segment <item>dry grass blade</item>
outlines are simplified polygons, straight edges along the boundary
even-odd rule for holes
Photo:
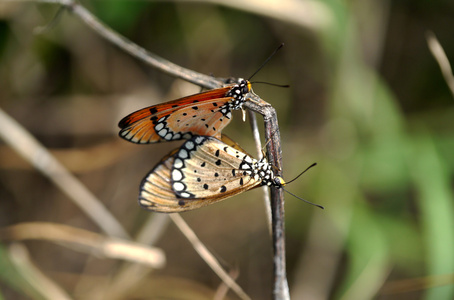
[[[383,287],[381,291],[383,295],[395,295],[417,291],[427,290],[427,289],[444,286],[450,285],[454,284],[454,274],[441,274],[439,275],[433,275],[425,277],[414,278],[410,279],[398,280],[392,282],[386,283]]]
[[[120,259],[131,261],[147,265],[156,268],[162,268],[165,264],[165,257],[163,253],[160,249],[149,247],[141,244],[115,238],[107,238],[98,234],[84,230],[65,225],[41,222],[32,222],[28,223],[23,223],[6,227],[0,230],[0,239],[15,240],[46,240],[54,242],[63,243],[62,245],[66,245],[71,249],[78,249],[90,254],[94,252],[96,255],[107,258]]]
[[[13,119],[0,109],[0,137],[25,159],[46,176],[58,187],[78,206],[105,232],[109,235],[124,238],[128,238],[129,235],[123,227],[104,206],[90,191],[57,160],[51,155],[49,151],[34,138],[29,132]]]
[[[229,288],[225,283],[222,283],[218,288],[216,291],[215,295],[213,297],[214,300],[219,300],[226,299]],[[229,275],[234,279],[237,279],[240,273],[238,269],[232,269]]]
[[[429,31],[426,34],[426,38],[428,45],[429,49],[439,65],[445,80],[453,96],[454,96],[454,77],[452,72],[452,68],[444,50],[433,32]]]
[[[229,275],[220,265],[219,263],[198,238],[196,235],[184,220],[179,214],[169,214],[172,220],[189,241],[197,252],[202,258],[210,267],[221,279],[225,284],[229,287],[242,299],[251,299],[233,279]]]
[[[60,287],[54,282],[43,274],[30,260],[27,249],[23,245],[19,244],[12,244],[9,249],[9,253],[11,260],[15,265],[17,269],[21,274],[26,279],[28,283],[32,285],[34,289],[42,295],[44,299],[52,299],[71,300],[72,298]]]
[[[131,290],[135,287],[141,285],[143,281],[146,277],[153,269],[141,264],[127,264],[118,271],[110,282],[107,292],[106,298],[112,300],[121,299]],[[135,238],[136,242],[149,245],[149,246],[154,245],[164,232],[166,230],[170,220],[168,214],[151,214]]]

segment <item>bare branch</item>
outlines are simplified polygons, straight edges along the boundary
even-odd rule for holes
[[[248,114],[250,122],[256,147],[257,157],[260,157],[262,154],[262,148],[260,138],[260,134],[257,126],[257,122],[255,113],[251,110],[248,110]],[[268,187],[264,186],[262,188],[263,196],[267,218],[268,229],[271,237],[272,234],[272,220],[271,207],[270,196],[269,192]]]
[[[208,250],[198,238],[196,235],[179,214],[170,214],[171,218],[180,230],[185,236],[189,241],[193,247],[202,258],[210,267],[221,279],[226,285],[230,288],[242,299],[251,299],[234,280],[230,276],[220,265],[216,259]]]
[[[92,193],[73,175],[42,145],[22,126],[0,109],[0,137],[18,153],[38,170],[47,177],[59,188],[107,234],[116,237],[128,238],[128,233],[118,221]]]

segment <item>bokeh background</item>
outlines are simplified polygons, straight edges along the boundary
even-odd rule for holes
[[[292,299],[454,299],[454,210],[453,206],[454,138],[454,106],[453,97],[427,44],[428,31],[434,32],[450,61],[454,61],[454,1],[374,1],[296,1],[89,1],[81,2],[84,6],[114,30],[152,52],[184,67],[206,74],[222,77],[249,77],[281,42],[284,47],[253,79],[291,86],[287,89],[255,83],[253,90],[277,109],[283,144],[284,177],[289,180],[315,161],[319,165],[288,186],[289,191],[326,207],[323,211],[286,195],[287,269]],[[122,285],[118,275],[129,263],[119,260],[102,258],[93,253],[39,239],[23,241],[15,235],[6,238],[5,231],[8,226],[31,222],[62,224],[105,235],[97,224],[51,181],[2,140],[0,147],[0,221],[2,241],[0,245],[0,299],[44,299],[43,293],[33,287],[33,279],[13,258],[26,250],[33,266],[75,299],[213,299],[222,282],[203,261],[180,231],[164,217],[142,210],[136,201],[140,181],[157,162],[181,142],[145,146],[131,144],[117,137],[117,123],[125,115],[137,109],[200,91],[200,87],[178,80],[149,67],[102,39],[89,27],[66,10],[53,22],[59,6],[32,2],[15,3],[0,1],[0,108],[22,126],[46,148],[100,200],[133,238],[137,238],[147,224],[161,224],[148,229],[155,245],[165,253],[167,262],[163,268],[132,273],[133,285]],[[223,202],[182,215],[205,245],[211,250],[252,299],[270,299],[272,288],[272,250],[261,191],[254,190]],[[225,132],[250,152],[254,153],[252,134],[238,112]],[[227,299],[238,299],[234,293],[227,292]],[[14,134],[0,128],[4,135]],[[260,130],[263,120],[258,116]]]

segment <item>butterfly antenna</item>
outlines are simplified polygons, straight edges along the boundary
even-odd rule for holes
[[[302,198],[297,196],[294,194],[283,188],[282,188],[284,191],[295,197],[300,200],[309,204],[315,206],[319,208],[324,209],[324,207],[320,205],[313,203]]]
[[[286,185],[294,181],[302,175],[311,168],[317,165],[317,163],[314,163],[307,168],[301,173],[293,179],[285,183]]]
[[[255,82],[251,82],[251,84],[257,84],[257,83],[261,84],[265,84],[273,86],[285,88],[289,88],[291,86],[289,85],[284,85],[272,83],[259,81],[253,81]]]
[[[256,75],[264,66],[264,65],[268,63],[268,62],[277,52],[278,51],[284,46],[284,43],[282,43],[262,64],[249,78],[248,80],[249,82],[251,78],[252,80],[252,77]]]

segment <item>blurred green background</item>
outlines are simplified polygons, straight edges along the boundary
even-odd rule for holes
[[[288,89],[258,84],[252,86],[254,91],[277,109],[283,144],[284,177],[289,180],[315,161],[319,165],[287,187],[289,191],[326,207],[324,212],[286,195],[287,269],[292,299],[454,299],[454,212],[453,204],[454,142],[454,106],[453,97],[427,44],[426,36],[428,29],[437,36],[450,61],[454,61],[454,1],[428,1],[296,1],[107,1],[90,1],[81,3],[111,28],[148,50],[179,65],[206,74],[222,77],[249,77],[281,42],[285,47],[255,76],[253,80],[290,85]],[[199,87],[175,79],[138,61],[101,38],[72,14],[65,11],[53,26],[38,35],[36,29],[51,22],[58,10],[56,5],[2,2],[0,6],[0,107],[23,126],[45,146],[99,198],[133,237],[152,214],[141,209],[136,202],[139,183],[148,171],[179,142],[147,146],[130,144],[117,137],[117,123],[124,116],[137,109],[201,91]],[[213,251],[227,269],[238,272],[238,282],[252,299],[271,299],[272,251],[260,190],[255,190],[220,203],[182,215],[209,249]],[[6,145],[0,146],[0,227],[31,221],[55,222],[98,232],[99,228],[56,187]],[[175,226],[170,224],[156,244],[166,253],[167,267],[153,272],[119,299],[211,299],[221,282],[202,260]],[[121,263],[73,251],[42,241],[30,241],[25,244],[35,265],[77,300],[109,288],[109,279],[120,269]],[[41,299],[14,270],[8,254],[10,243],[5,241],[0,247],[0,299]],[[238,112],[225,132],[251,153],[254,149],[252,137]],[[228,299],[237,299],[230,291]]]

